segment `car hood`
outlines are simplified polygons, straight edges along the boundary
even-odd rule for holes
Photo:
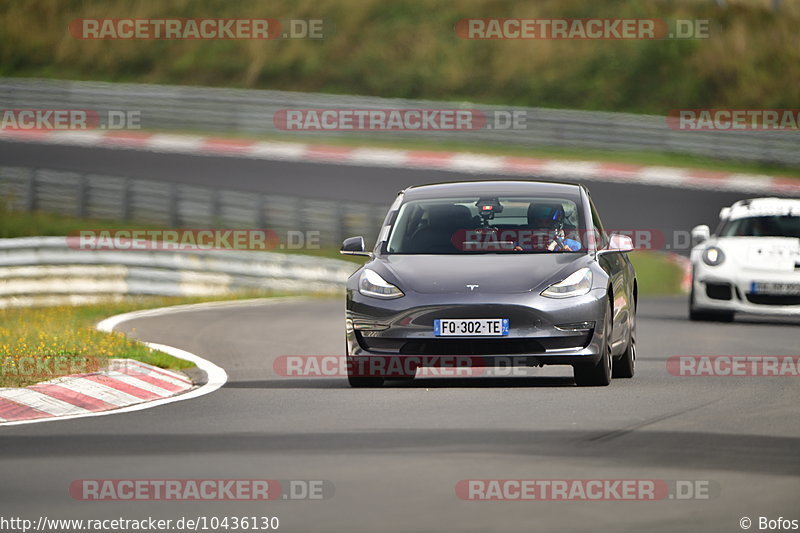
[[[486,254],[464,255],[392,255],[382,258],[380,262],[394,277],[402,290],[412,290],[419,293],[456,293],[471,292],[467,285],[478,285],[473,291],[484,293],[520,293],[544,288],[551,283],[559,281],[590,262],[589,255],[581,253],[543,253],[539,254]]]
[[[800,239],[780,237],[725,237],[717,239],[715,244],[737,265],[743,268],[776,271],[794,271],[800,260]]]

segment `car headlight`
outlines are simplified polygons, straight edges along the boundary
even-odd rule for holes
[[[717,266],[723,263],[725,259],[725,255],[723,251],[718,247],[714,246],[710,246],[703,251],[702,258],[705,263],[710,266]]]
[[[359,293],[363,295],[377,298],[388,299],[398,298],[404,296],[404,293],[396,286],[386,281],[376,272],[370,269],[364,269],[361,274],[358,283]]]
[[[588,294],[587,293],[591,290],[593,277],[592,272],[589,268],[582,268],[569,276],[565,279],[557,283],[551,285],[540,293],[543,296],[553,298],[564,298]]]

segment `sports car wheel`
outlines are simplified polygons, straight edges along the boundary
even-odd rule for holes
[[[347,372],[349,385],[354,388],[366,388],[381,387],[384,382],[384,377],[366,376],[362,375],[355,371],[360,367],[352,363],[349,357],[347,359]]]
[[[369,388],[378,387],[383,386],[384,378],[378,377],[365,377],[348,375],[348,381],[351,387],[356,388]]]
[[[621,357],[614,361],[612,369],[612,378],[632,378],[634,374],[635,369],[634,369],[636,353],[635,336],[632,334],[627,347],[625,351]]]
[[[354,389],[362,389],[374,387],[380,387],[383,383],[383,378],[365,378],[359,377],[347,376],[347,380]]]

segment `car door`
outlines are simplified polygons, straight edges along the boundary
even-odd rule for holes
[[[621,253],[612,253],[599,254],[598,260],[601,266],[608,274],[611,280],[611,289],[613,297],[613,329],[611,338],[612,350],[615,355],[622,351],[627,340],[630,318],[631,297],[629,293],[627,278],[627,262]],[[598,248],[608,246],[609,238],[605,231],[596,208],[591,199],[589,199],[592,217],[592,223],[595,234],[599,236]]]

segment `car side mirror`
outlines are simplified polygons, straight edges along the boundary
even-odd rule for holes
[[[370,256],[371,254],[365,250],[365,242],[363,236],[358,236],[356,237],[352,237],[344,240],[339,253],[345,255]]]
[[[606,253],[615,252],[624,253],[633,251],[635,249],[632,238],[629,236],[621,234],[611,234],[609,237],[609,244],[602,250],[598,251],[598,253]]]
[[[710,230],[709,226],[705,225],[698,225],[691,230],[691,234],[692,246],[696,246],[704,242],[710,238]]]

